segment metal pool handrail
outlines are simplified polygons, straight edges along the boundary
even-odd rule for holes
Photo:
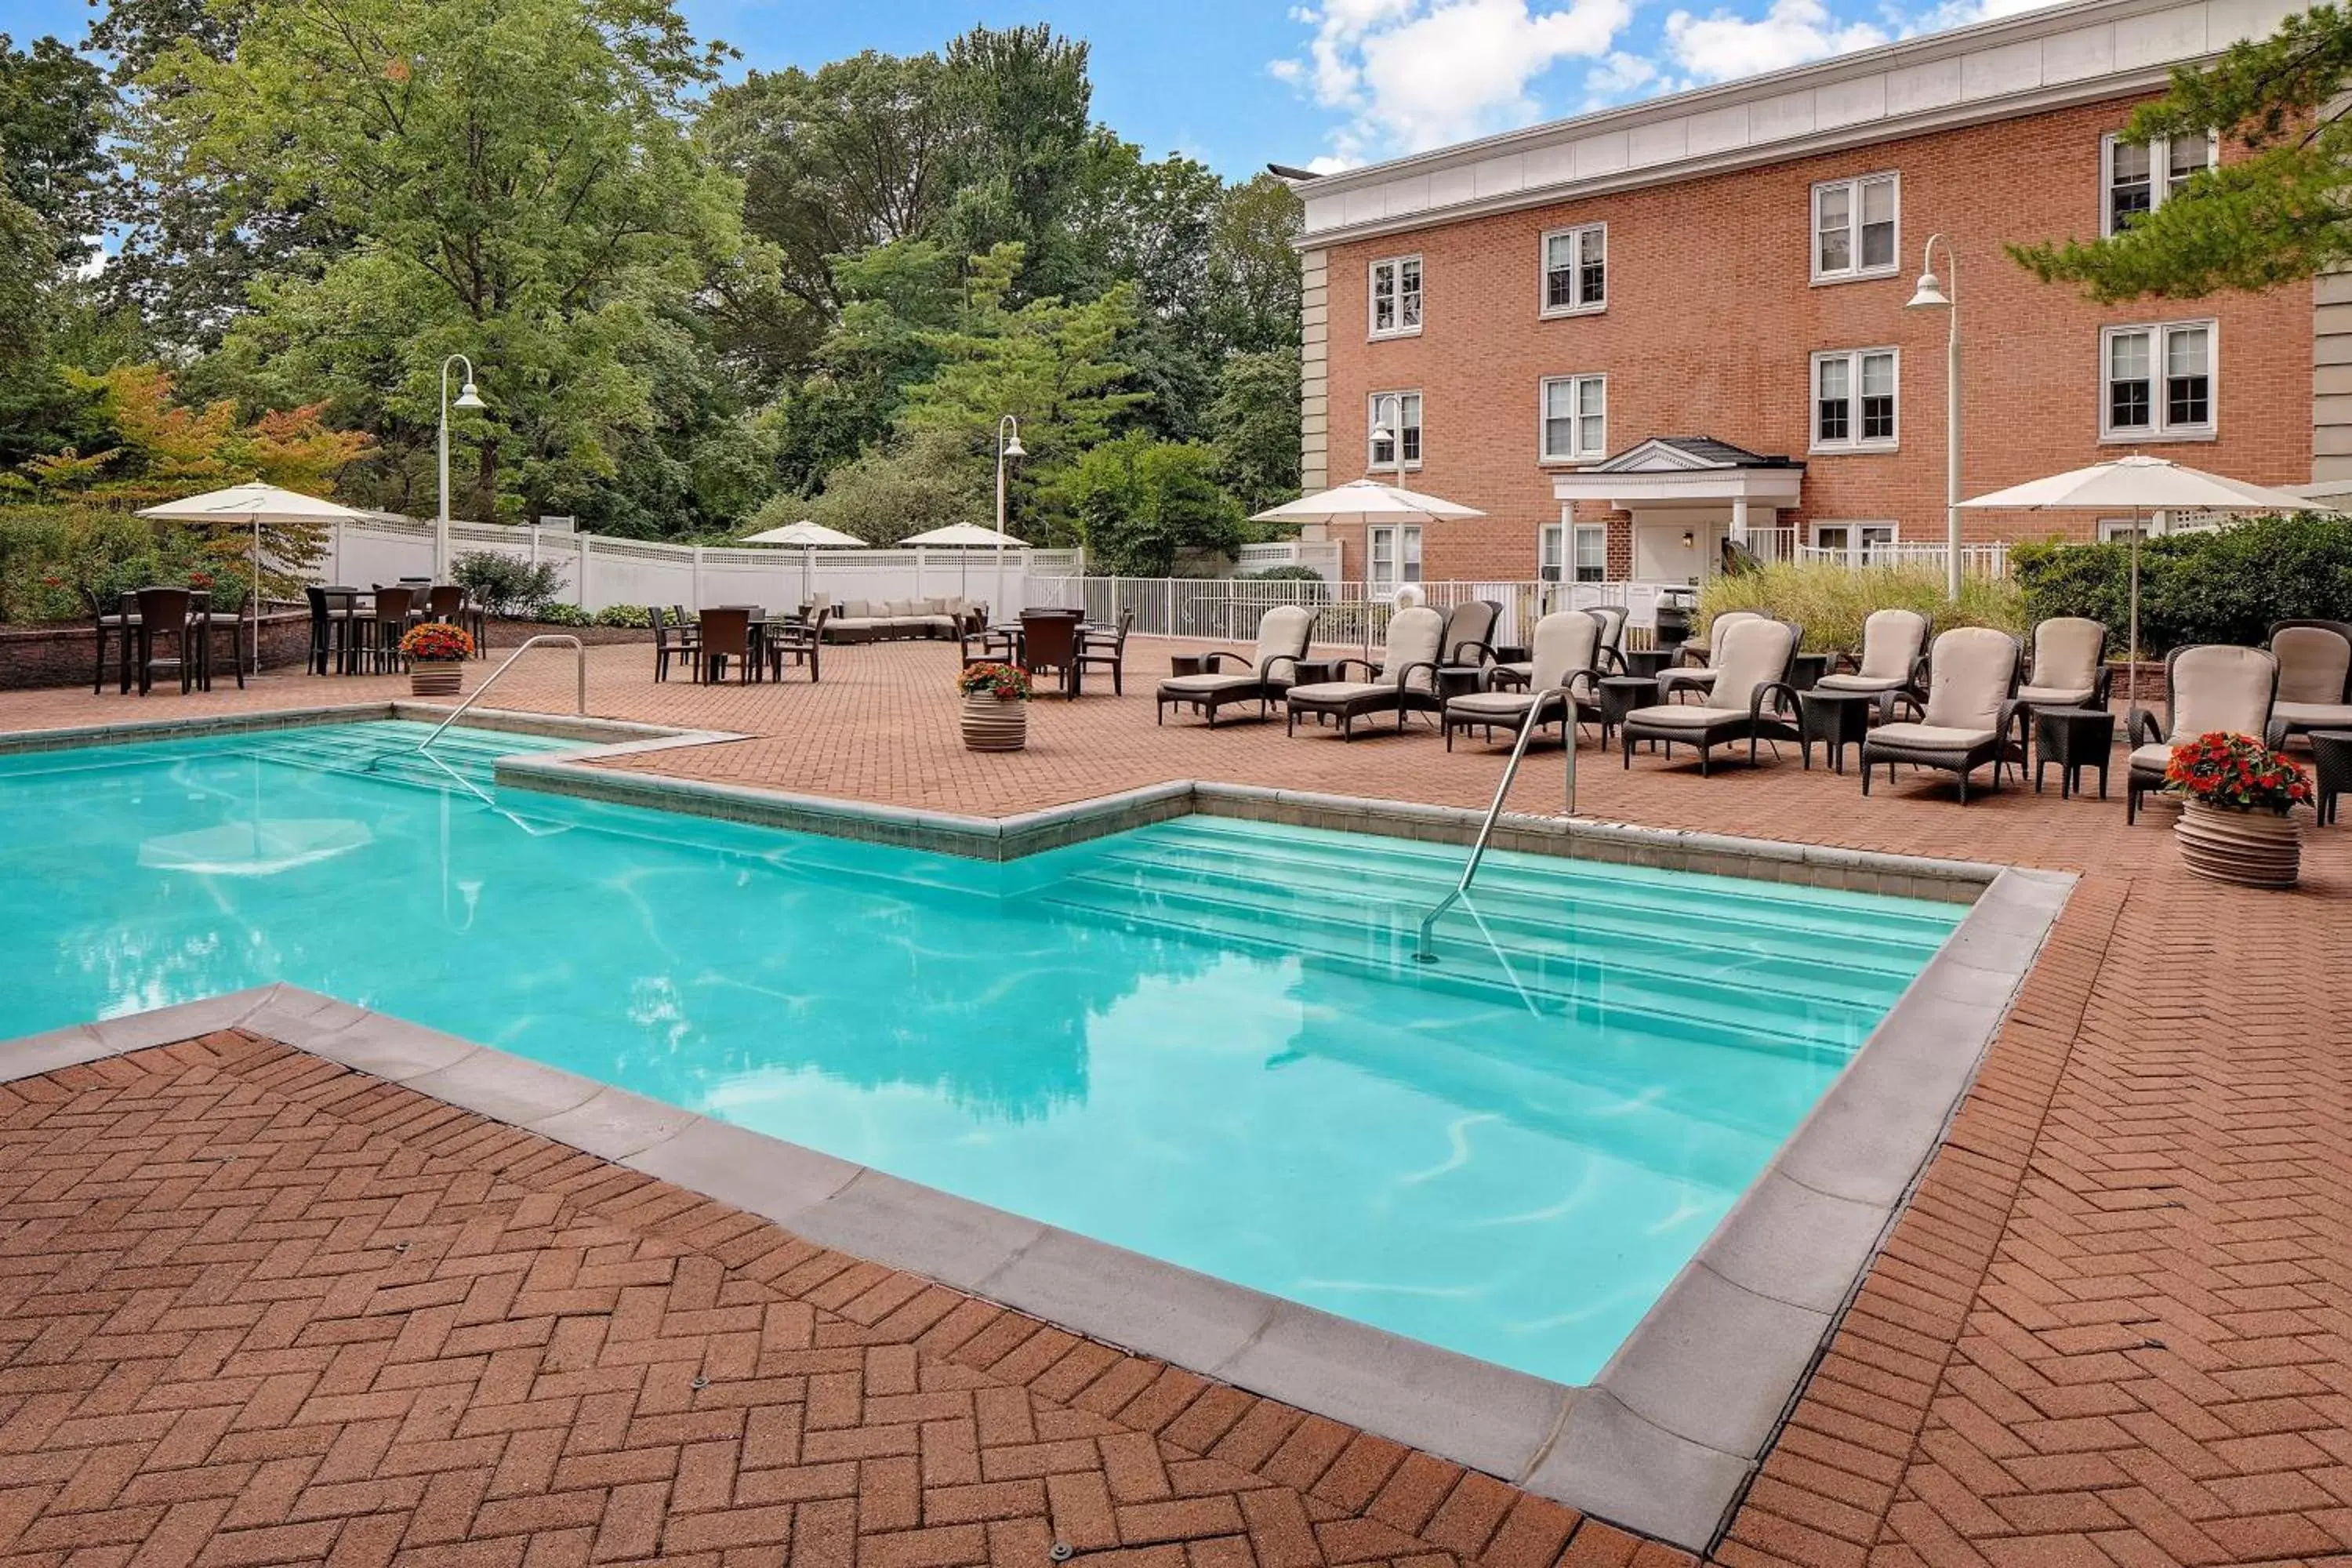
[[[441,735],[488,691],[525,652],[542,643],[569,644],[577,654],[577,711],[582,717],[587,714],[587,665],[584,644],[575,636],[567,634],[538,634],[528,638],[478,687],[445,718],[415,750],[424,753]]]
[[[1567,740],[1565,767],[1566,814],[1572,817],[1575,808],[1576,770],[1576,715],[1574,699],[1568,687],[1561,686],[1535,694],[1487,811],[1456,886],[1424,915],[1419,926],[1414,959],[1426,964],[1438,962],[1430,940],[1435,921],[1466,894],[1478,869],[1527,748],[1543,716],[1547,698],[1558,696],[1564,704],[1563,723]]]

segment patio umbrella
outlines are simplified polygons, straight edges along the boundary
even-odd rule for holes
[[[2136,519],[2130,542],[2127,705],[2135,705],[2139,629],[2140,539],[2147,512],[2161,510],[2287,512],[2332,510],[2290,491],[2258,486],[2153,457],[2132,455],[2014,486],[1960,502],[1961,507],[1988,510],[2085,510],[2108,512],[2131,511]]]
[[[1025,541],[993,529],[961,522],[943,526],[899,542],[908,546],[948,546],[962,550],[992,546],[995,549],[996,573],[994,614],[1003,616],[1003,552],[1006,547],[1025,547]],[[964,556],[960,554],[960,592],[964,588]]]
[[[1479,519],[1486,515],[1484,511],[1366,477],[1255,513],[1250,521],[1264,522],[1327,522],[1348,521],[1376,524],[1385,522]],[[1368,658],[1372,637],[1372,618],[1369,605],[1363,619],[1365,649]]]
[[[867,548],[867,542],[854,535],[804,519],[747,536],[742,543],[761,545],[796,545],[803,548],[803,586],[802,598],[804,604],[811,598],[811,579],[814,549],[819,547]]]
[[[252,669],[258,671],[258,611],[261,567],[261,529],[265,523],[322,523],[364,520],[366,513],[326,500],[257,482],[234,486],[142,509],[138,517],[200,524],[249,524],[254,589],[248,599]]]

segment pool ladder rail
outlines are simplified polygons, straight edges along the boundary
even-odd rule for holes
[[[467,696],[415,748],[414,753],[428,762],[489,807],[534,837],[568,831],[568,824],[540,828],[503,807],[486,792],[430,752],[433,743],[489,690],[525,652],[542,643],[569,645],[575,652],[577,662],[576,702],[578,715],[587,715],[587,658],[583,641],[572,634],[536,634],[517,647],[481,685]]]
[[[1564,706],[1562,721],[1565,733],[1565,816],[1573,819],[1576,803],[1577,754],[1575,699],[1569,686],[1559,686],[1537,694],[1521,726],[1489,807],[1473,844],[1456,886],[1424,914],[1419,927],[1413,958],[1423,964],[1439,962],[1431,939],[1435,922],[1455,904],[1464,900],[1479,868],[1531,738],[1541,724],[1549,704],[1543,699],[1557,697]],[[1483,934],[1485,922],[1478,921]]]

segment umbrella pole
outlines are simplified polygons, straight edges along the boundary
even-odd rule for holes
[[[2139,656],[2140,540],[2145,525],[2145,512],[2136,509],[2131,541],[2129,578],[2128,650],[2126,712],[2137,710],[2137,676]]]
[[[252,577],[249,615],[251,654],[249,672],[257,678],[258,674],[258,627],[261,579],[261,523],[257,513],[253,521],[252,542]]]

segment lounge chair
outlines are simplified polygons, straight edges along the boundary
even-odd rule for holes
[[[1432,607],[1418,606],[1398,611],[1389,624],[1384,662],[1380,667],[1354,658],[1335,660],[1332,668],[1343,677],[1350,665],[1361,667],[1367,679],[1356,681],[1341,679],[1290,687],[1285,694],[1286,734],[1295,734],[1296,720],[1303,714],[1339,719],[1343,740],[1351,740],[1353,721],[1393,710],[1399,733],[1403,731],[1409,712],[1440,712],[1443,705],[1437,675],[1446,617]]]
[[[1932,623],[1930,617],[1916,610],[1885,607],[1866,616],[1860,658],[1846,658],[1849,669],[1839,670],[1834,666],[1815,683],[1819,690],[1877,696],[1882,722],[1891,716],[1895,695],[1906,691],[1916,694],[1921,689]]]
[[[1741,612],[1739,620],[1727,625],[1718,617],[1712,647],[1711,689],[1704,703],[1663,702],[1627,713],[1621,732],[1624,766],[1629,769],[1635,742],[1646,740],[1664,742],[1668,759],[1676,742],[1698,747],[1703,777],[1709,772],[1712,747],[1745,737],[1748,743],[1748,762],[1755,763],[1758,740],[1798,742],[1799,731],[1792,721],[1798,700],[1791,681],[1802,629],[1791,624]],[[1778,711],[1767,711],[1767,700],[1775,702]]]
[[[2135,822],[2140,796],[2162,786],[2173,747],[2212,732],[2242,733],[2274,745],[2284,739],[2273,715],[2280,672],[2277,659],[2267,650],[2226,645],[2203,645],[2174,648],[2166,658],[2167,725],[2159,727],[2152,714],[2135,708],[2126,717],[2127,743],[2132,744],[2126,773],[2126,821]]]
[[[1917,711],[1918,719],[1884,723],[1865,736],[1861,750],[1863,794],[1869,795],[1872,768],[1884,762],[1893,778],[1896,764],[1906,763],[1957,773],[1960,804],[1967,804],[1969,773],[1990,760],[1994,765],[1993,784],[1998,790],[2011,742],[2022,657],[2021,642],[2013,635],[1990,627],[1965,626],[1946,631],[1936,638],[1929,658],[1929,679],[1925,702],[1907,691],[1894,699]]]
[[[2072,707],[2105,708],[2108,702],[2112,672],[2104,660],[2108,627],[2095,619],[2071,616],[2045,618],[2032,628],[2031,668],[2016,697],[2021,709]]]
[[[1502,607],[1498,601],[1469,600],[1454,605],[1445,616],[1439,663],[1450,666],[1479,666],[1492,663],[1496,656],[1492,642]]]
[[[1204,656],[1204,673],[1169,677],[1161,681],[1155,697],[1156,723],[1163,721],[1166,709],[1171,705],[1188,706],[1205,714],[1209,727],[1213,729],[1219,707],[1236,702],[1255,701],[1264,718],[1266,703],[1284,693],[1295,679],[1297,663],[1306,655],[1317,614],[1301,605],[1277,605],[1262,616],[1255,649],[1246,654],[1233,650],[1214,650]],[[1240,668],[1225,669],[1228,661]]]
[[[1630,615],[1628,607],[1622,605],[1602,605],[1586,607],[1586,613],[1599,620],[1601,626],[1601,636],[1594,664],[1595,668],[1623,673],[1626,668],[1622,651],[1623,632]]]
[[[2352,728],[2352,624],[2324,620],[2297,619],[2278,622],[2270,628],[2269,647],[2278,664],[2278,688],[2272,715],[2288,736],[2311,731]]]
[[[1598,618],[1580,609],[1547,614],[1537,623],[1526,690],[1497,689],[1491,677],[1487,689],[1454,697],[1445,702],[1441,721],[1448,751],[1453,749],[1453,732],[1458,728],[1518,731],[1531,708],[1543,710],[1539,723],[1560,722],[1569,741],[1568,726],[1586,719],[1601,720],[1596,683],[1601,675],[1596,665],[1603,629]]]
[[[1661,675],[1661,698],[1672,701],[1677,690],[1691,690],[1703,696],[1711,691],[1716,684],[1724,637],[1730,629],[1745,622],[1765,618],[1755,612],[1736,610],[1718,614],[1709,626],[1709,644],[1702,645],[1686,641],[1677,649],[1673,666]]]

